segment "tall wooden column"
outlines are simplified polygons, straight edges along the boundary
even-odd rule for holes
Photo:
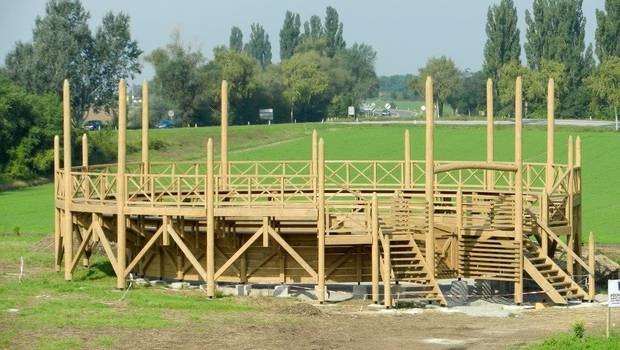
[[[410,133],[408,129],[406,129],[404,135],[404,189],[408,189],[412,188],[412,179],[411,158],[411,150],[410,137]]]
[[[70,99],[70,93],[69,82],[65,79],[63,85],[63,147],[64,175],[63,179],[64,193],[64,215],[62,224],[63,228],[64,258],[64,263],[65,267],[64,276],[65,280],[72,280],[71,264],[73,259],[73,218],[71,210],[72,196],[73,197],[71,171],[72,166],[71,153],[71,122]]]
[[[555,142],[554,131],[554,108],[555,104],[554,97],[554,81],[551,77],[548,81],[547,102],[547,149],[546,172],[546,179],[545,188],[548,197],[553,187],[554,177],[554,154],[555,156],[554,147]]]
[[[82,172],[87,173],[89,170],[89,164],[88,141],[88,137],[85,132],[82,136]],[[88,243],[85,247],[83,258],[83,266],[88,268],[89,264],[89,258],[91,254],[90,246]],[[90,198],[90,186],[89,182],[85,180],[83,184],[84,199],[87,200]],[[92,238],[95,235],[91,235]]]
[[[433,276],[435,275],[435,259],[434,255],[435,251],[434,216],[434,161],[433,142],[434,122],[433,87],[432,79],[429,75],[426,79],[425,90],[426,118],[425,153],[425,194],[427,210],[427,221],[428,229],[426,237],[426,262],[429,273]]]
[[[493,162],[494,158],[494,112],[493,89],[493,84],[491,79],[488,79],[486,85],[486,114],[487,118],[486,131],[486,159],[488,163]],[[491,170],[486,170],[486,190],[494,190],[494,172]]]
[[[116,189],[117,217],[117,288],[122,289],[126,287],[125,273],[126,261],[126,230],[125,203],[125,193],[126,189],[125,184],[126,152],[126,101],[126,85],[125,80],[121,79],[119,83],[118,118],[118,151]]]
[[[220,162],[220,169],[221,181],[223,188],[227,188],[228,180],[228,84],[226,80],[223,80],[221,84],[221,139]]]
[[[315,199],[318,192],[318,188],[317,187],[318,183],[317,178],[318,174],[317,170],[318,166],[318,134],[315,128],[312,133],[312,148],[311,152],[312,152],[311,174],[313,178],[312,179],[313,193],[314,191]]]
[[[60,168],[60,139],[58,135],[55,135],[53,140],[54,144],[54,224],[54,250],[55,254],[54,259],[54,263],[55,271],[59,272],[61,268],[60,261],[61,257],[60,254],[61,248],[60,250],[62,227],[61,218],[61,214],[59,210],[56,206],[56,203],[59,186],[63,185],[59,183],[58,172]]]
[[[581,138],[577,135],[575,143],[575,168],[578,169],[578,179],[575,190],[579,195],[579,205],[573,208],[574,212],[573,214],[575,221],[573,229],[574,239],[574,245],[575,253],[579,256],[581,256],[581,243],[583,239],[582,234],[582,217],[581,213],[582,207],[582,178],[581,174],[582,160],[582,145]],[[577,274],[581,274],[579,264],[577,267]]]
[[[376,192],[372,195],[371,210],[372,239],[371,254],[371,288],[372,286],[371,294],[373,303],[377,304],[379,300],[379,253],[378,230],[378,201]]]
[[[214,169],[213,140],[209,137],[207,144],[207,226],[206,249],[207,283],[207,296],[212,299],[215,295],[215,232],[214,201],[215,192],[214,185]]]
[[[143,174],[147,174],[149,171],[149,164],[148,166],[149,158],[148,131],[149,131],[149,97],[148,82],[145,80],[142,85],[142,118],[141,125],[142,123],[141,132],[141,159]]]
[[[567,169],[569,173],[567,195],[568,193],[568,202],[566,207],[568,219],[568,224],[571,228],[571,232],[568,233],[567,240],[567,245],[571,251],[574,251],[574,222],[573,218],[574,188],[574,146],[572,134],[568,139],[567,164]],[[566,254],[567,272],[573,279],[574,269],[574,262],[571,254]]]
[[[523,180],[522,169],[523,165],[522,146],[522,80],[520,76],[516,78],[515,91],[515,164],[517,169],[515,173],[515,211],[514,215],[515,231],[515,238],[518,249],[518,271],[514,286],[514,299],[516,304],[522,304],[523,300],[523,210]]]
[[[317,293],[318,301],[322,304],[325,300],[325,223],[326,215],[325,210],[324,165],[324,142],[321,137],[318,142],[318,167],[317,171],[318,177],[318,201],[317,205],[318,209],[318,220],[317,224],[318,230],[318,274]]]

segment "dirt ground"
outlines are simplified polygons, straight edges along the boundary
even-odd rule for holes
[[[241,302],[257,306],[259,311],[239,313],[218,313],[203,320],[177,328],[137,331],[109,328],[99,329],[95,332],[77,329],[64,329],[63,334],[88,342],[97,336],[108,336],[114,339],[113,348],[130,349],[160,349],[167,348],[200,349],[217,347],[243,349],[432,349],[493,349],[516,348],[558,333],[569,331],[572,324],[578,321],[584,321],[587,332],[600,333],[604,328],[606,307],[596,304],[566,308],[548,307],[542,310],[521,310],[508,317],[477,317],[435,309],[422,311],[418,310],[376,310],[369,307],[367,301],[354,301],[325,305],[302,303],[296,300],[273,298],[243,298]],[[17,336],[26,342],[33,335]],[[617,325],[620,321],[620,312],[613,319]]]

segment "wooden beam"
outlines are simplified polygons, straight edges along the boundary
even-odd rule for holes
[[[307,271],[310,276],[315,279],[318,277],[317,272],[313,270],[311,266],[286,242],[272,227],[266,227],[269,233],[280,246],[282,246],[287,252],[303,269]]]
[[[427,211],[427,223],[426,242],[425,246],[426,250],[426,263],[430,275],[435,276],[435,259],[434,255],[435,249],[434,224],[434,145],[433,147],[434,119],[433,86],[432,78],[429,75],[426,79],[425,90],[426,116],[426,130],[425,141],[426,145],[425,168],[425,195]]]
[[[328,278],[343,264],[351,258],[353,252],[356,247],[351,247],[345,251],[346,252],[328,268],[325,274],[325,277]]]
[[[318,214],[317,226],[318,242],[318,267],[317,296],[319,303],[323,303],[325,300],[325,242],[326,224],[325,219],[326,214],[325,201],[325,184],[324,171],[325,167],[324,150],[324,142],[323,138],[320,138],[318,144],[318,196],[317,200]],[[297,261],[308,271],[309,266],[305,267],[301,262],[306,262],[301,257],[297,257],[289,252],[293,258]],[[281,243],[284,248],[288,250],[285,246]]]
[[[214,275],[214,280],[217,280],[236,260],[262,235],[265,228],[261,226],[244,244],[238,251],[220,267]]]
[[[141,135],[141,161],[143,165],[143,170],[148,174],[148,169],[147,165],[149,161],[148,131],[149,129],[149,96],[148,81],[144,80],[142,84],[142,96]]]
[[[411,161],[411,150],[410,133],[408,129],[406,129],[404,135],[404,182],[403,184],[404,188],[408,189],[412,187]]]
[[[62,247],[62,236],[61,238],[62,229],[61,214],[55,203],[54,207],[54,255],[55,253],[54,262],[54,267],[56,272],[60,271],[61,267],[62,253],[61,255]],[[56,204],[57,200],[57,197],[59,189],[61,185],[58,177],[58,173],[60,168],[60,153],[59,136],[55,135],[53,140],[54,144],[54,200]]]
[[[73,216],[71,210],[71,206],[73,197],[71,169],[72,169],[71,134],[70,88],[68,80],[65,79],[63,83],[63,129],[64,173],[63,177],[64,187],[64,207],[63,230],[63,235],[65,268],[64,275],[65,280],[72,280],[72,275],[71,267],[73,250]]]
[[[117,260],[115,256],[112,248],[101,226],[100,218],[98,218],[96,226],[93,227],[94,232],[98,237],[100,242],[103,247],[106,254],[114,270],[116,275],[118,276],[119,272],[117,265]]]
[[[221,137],[220,166],[220,172],[223,189],[227,189],[228,177],[228,84],[226,80],[222,80],[221,85]]]
[[[376,192],[372,194],[371,211],[372,238],[371,255],[371,273],[372,299],[373,303],[377,304],[379,299],[379,262],[378,229],[379,231],[378,222],[378,201]]]
[[[214,205],[215,192],[214,177],[215,177],[214,170],[213,139],[209,138],[207,142],[207,204],[206,213],[207,217],[206,238],[206,262],[207,274],[206,278],[207,284],[207,296],[211,298],[215,297],[215,282],[217,275],[215,272],[215,228]]]
[[[514,286],[514,299],[516,304],[522,304],[523,300],[523,266],[524,262],[523,249],[523,185],[522,168],[523,164],[522,131],[522,81],[520,76],[516,78],[515,89],[515,164],[517,168],[515,175],[515,198],[514,215],[515,239],[518,245],[519,258],[519,266],[516,280]]]
[[[554,181],[554,144],[555,140],[554,133],[554,115],[555,103],[554,82],[553,78],[549,78],[547,90],[547,150],[546,173],[546,179],[545,186],[548,194],[550,194]]]
[[[275,256],[279,254],[278,250],[274,249],[271,253],[263,258],[257,265],[252,267],[247,274],[248,279],[251,276],[255,273],[262,267],[267,263],[272,260]]]
[[[207,279],[207,273],[191,251],[185,244],[181,238],[171,225],[166,228],[170,235],[177,245],[181,250],[185,256],[189,261],[202,279],[206,281]]]
[[[508,171],[515,172],[517,167],[513,164],[509,164],[489,162],[469,161],[461,161],[459,162],[452,162],[448,164],[444,164],[436,166],[434,170],[435,174],[454,170],[467,169],[480,169],[502,171]]]
[[[588,281],[588,295],[589,301],[594,301],[595,291],[595,248],[594,237],[592,232],[590,232],[588,240],[588,264],[589,268]]]
[[[488,79],[486,85],[486,114],[487,118],[486,129],[486,161],[491,164],[494,160],[494,112],[493,89],[493,83],[491,79]],[[486,190],[493,190],[494,186],[494,173],[491,171],[486,171]]]
[[[136,265],[144,256],[161,236],[163,232],[167,230],[167,225],[162,225],[147,242],[144,246],[132,261],[128,265],[126,269],[125,273],[126,277]]]

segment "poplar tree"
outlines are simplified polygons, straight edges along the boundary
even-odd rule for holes
[[[290,11],[286,11],[284,22],[280,33],[280,57],[282,60],[290,58],[294,53],[295,49],[299,43],[301,31],[300,32],[301,26],[300,18],[299,14],[295,14]]]
[[[233,26],[231,30],[229,41],[229,49],[236,52],[241,52],[243,48],[243,34],[240,28],[236,26]]]
[[[605,0],[605,10],[596,10],[597,28],[595,34],[596,54],[602,63],[608,56],[615,56],[620,57],[620,0]]]
[[[494,81],[494,85],[497,91],[498,82],[500,78],[499,74],[502,66],[510,62],[515,62],[519,63],[519,58],[521,50],[520,45],[520,32],[517,26],[517,11],[515,6],[513,0],[502,0],[499,4],[490,6],[487,13],[487,19],[486,28],[487,40],[484,49],[484,62],[483,67],[484,73]]]

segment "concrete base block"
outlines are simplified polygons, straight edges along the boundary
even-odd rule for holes
[[[353,300],[354,299],[358,299],[367,300],[370,292],[370,289],[368,285],[354,285],[352,289]]]
[[[291,296],[289,292],[289,286],[287,285],[276,285],[273,292],[273,296],[278,297],[289,297]]]
[[[190,283],[188,282],[174,282],[170,284],[170,288],[175,289],[187,289],[190,287]]]
[[[235,285],[235,291],[234,295],[237,296],[249,296],[251,292],[252,288],[252,285],[246,284],[238,284],[240,285]]]

